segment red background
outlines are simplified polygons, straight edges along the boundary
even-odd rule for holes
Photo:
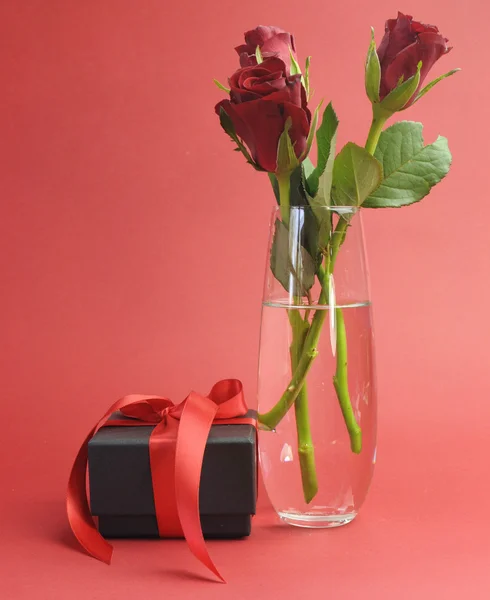
[[[488,4],[483,1],[414,1],[399,7],[389,0],[326,2],[316,0],[234,3],[221,1],[113,0],[0,1],[0,273],[1,475],[0,598],[42,600],[183,597],[387,599],[490,597],[489,535],[488,422],[490,415],[487,341],[490,333],[487,296],[489,291],[488,64]],[[341,121],[340,141],[364,141],[371,115],[363,88],[363,63],[372,24],[380,40],[384,21],[400,8],[440,27],[455,48],[435,66],[436,75],[459,65],[463,71],[437,88],[403,117],[424,122],[427,142],[440,133],[448,136],[455,159],[451,175],[422,203],[404,210],[364,211],[375,310],[380,408],[378,465],[371,494],[357,522],[336,531],[302,531],[279,526],[263,495],[253,536],[245,542],[210,543],[210,551],[229,582],[226,587],[208,581],[183,542],[118,542],[112,568],[96,562],[77,550],[65,523],[63,497],[70,463],[84,434],[112,401],[128,392],[156,392],[180,399],[192,388],[205,392],[221,376],[243,379],[250,404],[254,404],[261,292],[271,194],[265,177],[254,173],[231,148],[212,111],[221,94],[210,82],[214,76],[224,82],[237,63],[232,47],[241,42],[242,31],[259,23],[280,25],[295,32],[300,56],[312,55],[315,97],[333,100]]]

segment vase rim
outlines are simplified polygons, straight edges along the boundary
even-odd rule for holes
[[[340,214],[353,214],[358,213],[361,207],[356,206],[340,205],[327,205],[323,206],[313,207],[309,204],[297,204],[290,206],[290,211],[297,210],[302,210],[306,209],[313,210],[325,210],[330,212],[334,212]],[[281,208],[278,204],[273,207],[273,212],[281,211]]]

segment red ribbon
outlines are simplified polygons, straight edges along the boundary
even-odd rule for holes
[[[207,551],[202,532],[199,513],[199,487],[204,452],[211,424],[255,424],[254,419],[242,418],[247,412],[241,381],[228,379],[216,383],[206,398],[192,391],[183,402],[176,406],[167,398],[138,395],[129,395],[115,402],[90,432],[83,443],[76,457],[70,474],[67,496],[67,513],[71,528],[79,542],[89,554],[110,565],[113,548],[98,532],[91,514],[87,498],[86,479],[89,440],[104,426],[142,426],[155,425],[150,437],[149,445],[150,463],[156,515],[160,537],[180,537],[184,536],[192,553],[223,582],[225,581],[218,571]],[[121,411],[129,420],[108,420],[115,411]]]

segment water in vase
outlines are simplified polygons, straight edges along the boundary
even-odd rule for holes
[[[311,309],[328,311],[317,348],[318,353],[307,376],[308,403],[318,482],[318,492],[310,503],[304,502],[298,456],[294,406],[273,431],[260,428],[259,433],[260,461],[268,495],[280,517],[293,524],[314,527],[325,527],[345,524],[355,517],[366,496],[372,476],[376,454],[376,399],[371,311],[369,302],[342,306],[347,337],[348,359],[348,380],[351,403],[363,435],[361,452],[357,455],[351,451],[350,442],[333,384],[333,377],[336,369],[335,326],[328,305]],[[291,381],[289,350],[292,335],[288,314],[289,306],[280,302],[274,303],[263,304],[261,332],[258,389],[259,412],[266,413],[278,400]],[[300,313],[304,319],[306,309],[300,308]]]

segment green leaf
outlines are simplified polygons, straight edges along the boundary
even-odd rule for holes
[[[437,78],[432,81],[421,90],[417,95],[412,103],[412,105],[425,95],[429,91],[438,83],[444,79],[452,75],[461,70],[462,69],[454,69],[444,74]]]
[[[374,32],[374,28],[371,28],[371,40],[366,61],[365,74],[365,85],[368,98],[373,102],[380,102],[380,96],[379,89],[380,91],[381,70],[379,58],[377,54],[375,38]]]
[[[268,172],[268,176],[275,196],[275,198],[278,204],[280,203],[279,188],[277,179],[274,173]]]
[[[290,176],[290,206],[302,206],[307,205],[308,201],[307,192],[304,185],[304,175],[302,171],[304,168],[307,172],[312,166],[311,161],[307,158],[304,162],[292,172]],[[271,183],[277,203],[279,204],[279,187],[276,175],[273,173],[268,173],[269,179]]]
[[[224,109],[221,106],[219,116],[221,125],[223,129],[237,146],[236,150],[241,152],[244,156],[249,164],[251,164],[256,170],[260,171],[264,171],[252,158],[244,144],[240,140],[235,131],[233,123],[231,119]]]
[[[316,219],[318,229],[317,242],[319,249],[325,249],[327,246],[331,236],[332,218],[332,212],[328,207],[323,198],[319,195],[309,198],[309,203],[312,209],[312,211]]]
[[[330,194],[331,172],[335,151],[336,132],[338,127],[339,122],[335,112],[331,103],[329,103],[324,111],[321,124],[316,134],[317,141],[318,155],[317,166],[308,178],[308,185],[312,196],[316,196],[319,191],[321,177],[326,171],[326,175],[322,183],[322,193],[329,203]]]
[[[305,77],[302,73],[300,65],[295,57],[291,47],[289,47],[290,59],[290,74],[293,75],[301,74],[301,83],[305,89],[307,96],[308,100],[308,90]],[[308,66],[308,59],[307,64]]]
[[[310,78],[309,73],[311,62],[311,55],[306,58],[305,70],[303,80],[304,78],[304,85],[308,101],[310,98]]]
[[[256,61],[257,59],[257,64],[261,64],[263,61],[263,56],[261,51],[260,46],[257,46],[255,51]]]
[[[290,69],[290,74],[292,75],[301,74],[302,72],[298,62],[295,57],[291,47],[289,47],[290,58],[291,62]]]
[[[290,207],[306,207],[310,202],[310,197],[307,186],[307,177],[315,167],[307,157],[291,174],[290,179]],[[305,217],[301,240],[302,245],[314,259],[318,267],[321,259],[321,255],[319,251],[319,224],[315,216],[312,211],[304,210]],[[273,173],[268,173],[269,179],[277,202],[279,205],[279,188],[276,175]]]
[[[411,77],[405,81],[398,84],[396,88],[391,91],[379,104],[380,107],[389,113],[391,113],[402,110],[412,97],[418,88],[420,81],[420,71],[423,63],[419,61],[416,73]]]
[[[317,241],[318,247],[323,249],[327,246],[331,236],[332,214],[328,207],[331,205],[331,190],[333,167],[335,156],[336,134],[339,122],[331,103],[325,109],[321,125],[317,132],[318,164],[308,177],[306,187],[309,194],[308,200],[317,223],[318,231]]]
[[[218,88],[223,91],[227,93],[231,92],[230,91],[230,88],[228,88],[222,84],[216,79],[213,79],[213,81]]]
[[[333,166],[332,203],[338,206],[361,206],[365,200],[380,185],[382,178],[382,168],[380,162],[370,155],[365,149],[351,142],[346,144],[336,158]]]
[[[432,187],[442,180],[447,174],[450,168],[452,158],[446,138],[439,136],[435,142],[424,147],[422,131],[423,127],[421,123],[402,121],[395,124],[383,131],[374,156],[383,164],[384,178],[379,188],[368,197],[362,206],[372,208],[399,207],[408,205],[419,201],[429,193]]]
[[[298,157],[297,159],[291,139],[289,135],[289,131],[292,125],[292,120],[289,116],[286,121],[284,130],[279,138],[277,154],[277,166],[276,173],[285,173],[290,172],[297,168],[299,164]]]
[[[290,206],[303,206],[307,205],[307,196],[305,187],[304,183],[303,162],[291,173],[290,180]]]
[[[276,220],[270,263],[271,271],[287,292],[295,296],[303,296],[314,285],[316,268],[313,260],[311,256],[301,244],[300,240],[295,235],[296,231],[293,228],[290,232],[280,220]]]
[[[302,163],[304,176],[306,184],[308,179],[312,173],[314,171],[315,167],[309,157],[306,157]]]
[[[312,256],[317,267],[321,264],[322,256],[320,251],[319,238],[321,224],[318,220],[313,210],[310,210],[311,204],[311,198],[308,189],[307,177],[313,166],[311,162],[308,158],[307,161],[303,161],[291,179],[291,187],[294,191],[294,185],[295,175],[298,171],[301,177],[298,193],[296,197],[299,201],[298,203],[295,199],[291,201],[291,206],[297,205],[301,207],[304,217],[303,229],[301,239],[302,244],[311,256]]]
[[[317,196],[322,199],[325,205],[331,206],[331,192],[333,176],[333,169],[335,158],[336,136],[336,132],[332,139],[331,145],[332,149],[328,160],[325,169],[320,177]]]
[[[318,114],[321,107],[323,103],[323,99],[315,110],[312,117],[310,127],[309,134],[306,142],[306,146],[305,150],[302,155],[300,160],[304,160],[305,157],[307,157],[311,149],[317,126],[318,120]]]

